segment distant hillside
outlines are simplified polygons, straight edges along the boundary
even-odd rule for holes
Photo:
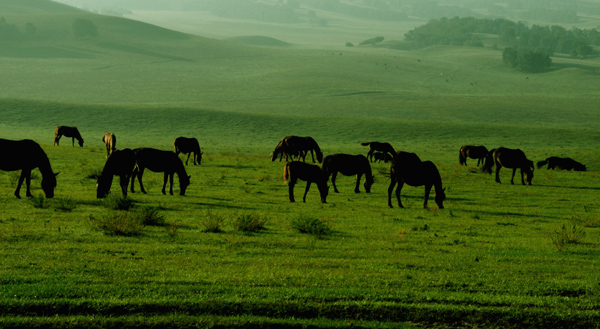
[[[54,14],[77,13],[83,13],[79,9],[62,4],[53,1],[45,0],[2,0],[0,3],[0,15],[25,14],[48,14],[52,13]]]

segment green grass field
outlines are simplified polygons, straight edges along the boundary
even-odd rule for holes
[[[126,327],[209,328],[380,328],[455,327],[600,328],[598,262],[600,238],[599,114],[597,104],[600,60],[555,57],[550,73],[528,75],[509,70],[501,61],[501,49],[436,47],[415,51],[400,51],[363,47],[345,48],[305,47],[277,35],[286,47],[255,47],[183,34],[134,21],[75,12],[39,0],[35,11],[20,2],[7,1],[1,8],[8,24],[34,23],[39,30],[31,40],[3,45],[0,51],[0,106],[2,139],[35,139],[47,153],[55,172],[59,172],[55,198],[44,200],[37,169],[32,182],[33,199],[16,199],[13,195],[20,172],[0,172],[0,328],[121,328]],[[271,162],[269,155],[279,140],[287,135],[314,136],[326,155],[336,153],[367,154],[360,141],[388,141],[397,149],[413,152],[439,166],[446,192],[445,209],[436,209],[432,194],[428,209],[423,209],[423,187],[405,187],[402,192],[405,209],[387,208],[388,164],[372,163],[375,180],[371,193],[353,193],[354,177],[338,176],[339,194],[331,192],[323,205],[313,185],[305,203],[290,203],[282,178],[283,162]],[[102,169],[106,159],[101,136],[109,130],[117,135],[119,148],[148,146],[171,151],[176,136],[198,137],[204,155],[201,166],[185,166],[192,182],[185,196],[161,195],[162,174],[147,171],[143,178],[148,194],[129,194],[134,206],[129,210],[111,210],[107,202],[96,199],[94,175]],[[510,169],[501,169],[502,185],[475,167],[476,161],[469,159],[469,166],[458,165],[458,149],[465,144],[521,148],[535,163],[550,156],[569,156],[587,165],[587,173],[536,169],[532,186],[510,185]],[[164,220],[158,225],[138,226],[132,235],[114,235],[103,224],[131,217],[146,209],[154,209]],[[100,37],[81,40],[70,37],[69,26],[76,17],[90,18],[98,27]],[[56,125],[77,125],[85,141],[84,147],[73,146],[64,136],[59,147],[51,146]],[[300,233],[296,223],[313,219],[327,227],[323,234]],[[250,217],[264,223],[264,229],[249,233],[239,229],[241,221]],[[119,201],[118,178],[114,179],[110,201]],[[305,186],[302,181],[295,187],[296,199],[300,201]],[[218,222],[220,233],[206,232]],[[349,40],[341,33],[340,46]]]

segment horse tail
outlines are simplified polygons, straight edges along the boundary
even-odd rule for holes
[[[367,146],[371,144],[371,142],[361,142],[360,145],[363,146]]]
[[[547,164],[548,163],[548,159],[545,160],[537,162],[537,167],[538,169]]]
[[[290,162],[286,163],[284,167],[283,178],[284,183],[287,183],[289,180],[291,175],[290,174],[289,166]]]
[[[482,167],[482,172],[486,173],[491,174],[493,165],[494,165],[494,157],[495,149],[493,149],[489,151],[485,159],[484,165]]]
[[[465,148],[461,148],[459,151],[459,163],[462,165],[466,163],[466,159],[463,151],[464,149]]]

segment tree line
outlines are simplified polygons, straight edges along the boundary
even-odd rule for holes
[[[484,46],[477,34],[496,34],[509,51],[505,50],[503,57],[508,64],[524,71],[535,72],[544,71],[536,64],[524,64],[527,60],[531,61],[540,60],[545,66],[552,62],[548,58],[558,52],[581,58],[587,57],[593,53],[593,45],[600,45],[600,33],[595,29],[583,29],[573,28],[568,30],[559,25],[545,26],[534,25],[530,27],[521,22],[516,22],[505,19],[479,19],[471,17],[460,18],[456,17],[449,19],[445,17],[440,19],[432,19],[426,24],[416,28],[405,34],[405,40],[418,48],[436,45],[474,46]]]

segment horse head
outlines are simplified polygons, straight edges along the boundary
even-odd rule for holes
[[[444,188],[439,191],[436,191],[435,196],[435,201],[439,208],[440,209],[444,209],[443,202],[446,198],[445,192],[446,188]]]
[[[79,146],[82,147],[83,147],[84,141],[83,139],[79,139],[78,142]]]
[[[191,175],[181,175],[183,176],[179,176],[180,180],[180,195],[184,196],[187,188],[191,183],[190,179],[191,177]]]
[[[327,203],[326,200],[327,196],[329,192],[330,186],[329,186],[325,184],[319,184],[318,187],[320,194],[322,203]]]
[[[103,198],[107,196],[110,190],[112,183],[112,175],[100,175],[97,180],[96,189],[97,187],[97,198],[99,199]]]
[[[47,177],[43,177],[42,180],[41,185],[44,192],[46,196],[46,198],[53,198],[54,196],[54,190],[57,184],[56,177],[59,173],[54,173],[56,174],[48,175]]]

